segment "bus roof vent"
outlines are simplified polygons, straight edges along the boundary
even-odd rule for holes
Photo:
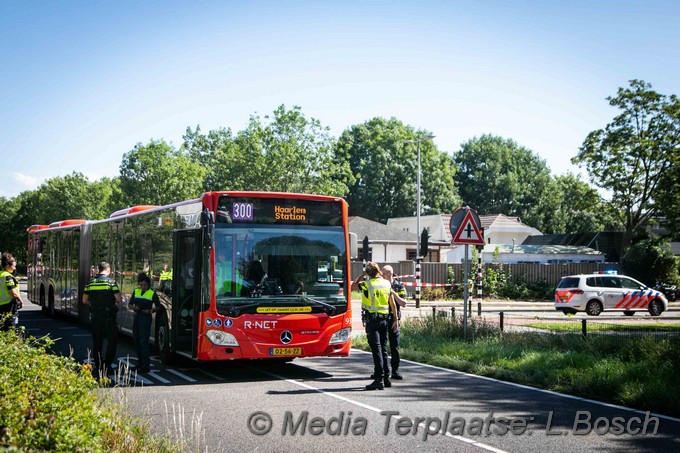
[[[27,232],[32,232],[37,231],[48,228],[48,225],[40,225],[36,224],[31,226],[27,229]]]
[[[80,225],[86,223],[86,221],[81,219],[68,219],[70,220],[65,220],[53,222],[49,225],[49,228],[65,227],[67,226]]]
[[[158,207],[158,205],[140,205],[136,206],[119,210],[112,213],[109,218],[113,218],[122,216],[136,213],[141,212]]]

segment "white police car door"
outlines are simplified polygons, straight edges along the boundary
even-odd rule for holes
[[[614,309],[624,296],[626,291],[622,288],[621,279],[616,276],[602,276],[601,278],[603,289],[603,293],[604,309]]]

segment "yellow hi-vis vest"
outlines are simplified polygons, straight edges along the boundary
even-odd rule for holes
[[[10,290],[16,287],[13,275],[9,271],[2,270],[0,273],[0,305],[5,305],[11,302],[13,297]]]
[[[160,272],[160,281],[171,281],[173,276],[172,274],[173,272],[172,270],[164,271],[164,270]]]
[[[359,286],[362,291],[362,309],[371,312],[369,313],[388,314],[390,310],[389,303],[389,299],[391,291],[391,286],[390,282],[382,278],[372,278],[372,279],[359,283]]]
[[[153,304],[153,297],[155,293],[151,288],[146,291],[142,292],[141,288],[136,288],[133,293],[134,297],[134,304],[138,307],[143,310],[147,310],[152,308]]]

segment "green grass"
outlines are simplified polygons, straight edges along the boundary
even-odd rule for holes
[[[98,392],[107,396],[97,397],[95,391],[102,383],[92,379],[90,366],[79,364],[72,359],[48,354],[45,350],[52,344],[51,340],[30,338],[25,341],[13,332],[0,332],[0,447],[16,451],[77,451],[100,452],[135,452],[144,451],[179,452],[187,449],[183,442],[172,439],[172,435],[161,436],[153,435],[147,422],[129,415],[119,405],[111,402],[111,392]]]
[[[674,416],[680,416],[680,350],[680,340],[654,337],[624,338],[617,336],[594,336],[584,339],[579,335],[550,335],[542,333],[502,333],[491,326],[478,321],[468,324],[469,341],[462,340],[462,322],[459,318],[430,318],[407,319],[402,323],[400,351],[402,358],[569,394]],[[365,336],[353,340],[353,346],[369,351]]]

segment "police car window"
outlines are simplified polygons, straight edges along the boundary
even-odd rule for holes
[[[566,278],[562,278],[558,285],[558,288],[562,289],[563,288],[578,288],[579,281],[579,277],[564,277]]]
[[[586,280],[586,285],[590,287],[596,287],[601,286],[601,285],[599,281],[599,277],[588,277]]]
[[[623,278],[621,281],[624,288],[629,289],[644,289],[641,285],[636,282],[632,280]]]
[[[602,287],[611,288],[621,288],[620,278],[616,277],[602,277]]]

